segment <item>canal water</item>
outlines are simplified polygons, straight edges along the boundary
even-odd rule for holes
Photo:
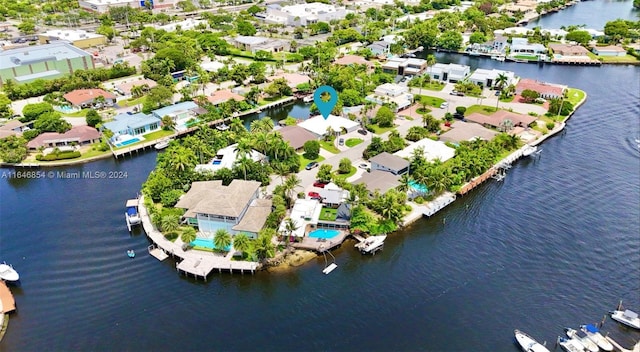
[[[115,179],[0,179],[0,259],[12,263],[22,276],[20,287],[12,287],[19,311],[11,316],[9,330],[0,345],[1,351],[136,350],[186,351],[197,350],[242,350],[493,351],[518,351],[513,342],[513,328],[524,330],[551,347],[564,327],[597,322],[622,299],[627,307],[640,311],[640,151],[636,139],[640,139],[640,68],[629,66],[582,67],[517,64],[453,55],[438,55],[438,62],[456,62],[478,67],[511,69],[521,76],[565,84],[585,90],[590,98],[570,120],[565,132],[543,143],[541,158],[518,161],[502,183],[488,182],[432,218],[421,220],[403,231],[390,235],[383,251],[374,256],[362,256],[348,242],[334,253],[338,268],[329,275],[321,274],[326,262],[322,257],[288,272],[247,275],[214,274],[205,282],[184,278],[176,272],[174,261],[159,262],[146,254],[147,239],[139,230],[129,235],[124,222],[124,202],[135,195],[155,164],[155,152],[117,161],[110,159],[54,171],[104,171],[122,177]],[[640,335],[607,319],[603,329],[626,346],[640,339]],[[134,260],[126,256],[128,248],[139,253]],[[307,113],[282,110],[282,116]],[[0,168],[0,175],[7,175],[13,170]]]

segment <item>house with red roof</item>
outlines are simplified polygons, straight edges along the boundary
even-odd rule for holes
[[[547,99],[556,98],[561,98],[568,86],[548,83],[526,78],[521,78],[516,87],[516,94],[521,95],[524,90],[531,90],[535,91],[539,93],[541,98]]]
[[[104,106],[111,106],[116,103],[116,96],[113,94],[102,89],[96,88],[91,89],[77,89],[65,94],[63,97],[70,103],[75,107],[80,108],[85,108],[93,106],[100,107],[98,104],[104,104]],[[101,101],[96,102],[97,97],[104,97],[104,103],[99,102]]]
[[[240,95],[235,93],[228,89],[222,89],[224,90],[219,90],[212,93],[207,99],[211,104],[216,105],[226,102],[230,100],[240,101],[244,101],[246,99]]]
[[[307,83],[311,81],[311,79],[308,75],[296,73],[281,73],[276,75],[268,77],[268,81],[271,82],[276,79],[283,78],[287,81],[287,85],[294,90],[299,84]]]
[[[27,147],[32,150],[36,150],[41,147],[57,147],[75,144],[76,145],[85,145],[95,143],[100,141],[100,133],[95,128],[87,126],[76,126],[64,133],[50,132],[46,132],[39,135],[27,143]]]
[[[342,57],[335,60],[334,64],[346,66],[355,65],[365,65],[369,68],[373,67],[373,63],[360,56],[356,55],[353,55],[347,54]]]
[[[486,115],[478,113],[473,113],[465,117],[466,120],[480,124],[487,127],[491,127],[500,129],[506,125],[505,121],[509,120],[512,128],[517,126],[526,127],[538,119],[532,116],[520,114],[504,110],[500,110],[490,115]]]

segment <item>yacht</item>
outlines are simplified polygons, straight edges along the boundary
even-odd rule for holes
[[[584,348],[581,342],[577,341],[579,340],[572,339],[565,337],[558,337],[557,342],[565,352],[584,352]]]
[[[570,328],[566,328],[565,330],[568,337],[576,341],[579,341],[582,345],[584,350],[588,352],[598,352],[599,348],[597,344],[596,344],[592,341],[586,336],[580,336],[579,332],[576,330]]]
[[[516,329],[514,330],[515,338],[518,344],[519,344],[523,351],[528,352],[550,352],[546,347],[538,342],[527,334]]]
[[[640,319],[638,316],[638,314],[630,310],[617,310],[610,312],[612,319],[621,323],[628,326],[632,327],[636,329],[640,329]]]
[[[387,235],[380,235],[376,236],[372,236],[367,238],[363,241],[355,245],[363,254],[373,254],[382,248],[384,244],[384,240],[386,239]]]
[[[3,262],[0,266],[0,279],[6,281],[10,282],[14,282],[19,280],[19,275],[15,269],[10,265],[5,262]]]
[[[308,95],[303,98],[303,102],[308,103],[309,103],[313,102],[314,98],[314,96],[312,95]]]
[[[607,340],[603,337],[599,330],[595,325],[591,324],[581,325],[581,330],[585,333],[590,340],[597,344],[599,348],[605,351],[613,351],[614,349],[613,345]]]

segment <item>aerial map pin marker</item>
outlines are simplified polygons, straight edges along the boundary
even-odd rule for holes
[[[317,88],[314,94],[314,101],[324,119],[326,120],[337,103],[338,97],[337,93],[334,88],[324,85],[326,86],[321,86]],[[322,100],[322,93],[326,93],[330,94],[330,99],[326,102]]]

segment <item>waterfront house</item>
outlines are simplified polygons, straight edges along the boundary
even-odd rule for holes
[[[171,105],[152,111],[153,116],[154,116],[161,120],[166,116],[168,116],[174,121],[175,125],[174,129],[181,131],[186,129],[198,121],[199,109],[198,105],[192,101],[187,101]]]
[[[63,95],[64,99],[68,101],[73,107],[79,108],[96,107],[100,108],[104,106],[113,106],[116,102],[116,96],[113,94],[102,89],[96,88],[90,89],[77,89]]]
[[[353,182],[353,184],[364,184],[368,191],[372,194],[377,190],[383,194],[389,190],[397,187],[400,185],[399,176],[393,174],[393,173],[385,171],[375,170],[372,169],[371,171],[365,173],[358,179]]]
[[[333,207],[337,207],[341,204],[345,203],[349,198],[350,192],[339,187],[335,183],[330,183],[324,186],[326,187],[320,189],[318,192],[323,199],[322,203]]]
[[[413,94],[409,93],[408,87],[390,83],[386,83],[379,86],[375,89],[373,94],[367,96],[365,100],[372,102],[378,105],[382,105],[391,103],[395,103],[395,113],[410,106],[413,102]]]
[[[488,87],[490,88],[496,86],[496,80],[500,75],[504,75],[508,80],[504,83],[503,87],[506,87],[516,82],[516,77],[514,72],[494,69],[489,70],[487,69],[476,69],[468,78],[468,80],[482,87]]]
[[[237,36],[230,40],[230,43],[237,48],[241,50],[248,51],[254,53],[258,51],[263,51],[275,53],[280,52],[289,51],[290,47],[290,42],[285,40],[279,39],[275,39],[263,37],[251,36]]]
[[[353,55],[347,54],[342,57],[335,60],[333,64],[345,66],[358,65],[366,65],[368,69],[369,68],[373,67],[373,66],[372,62],[368,61],[364,58],[360,56],[356,55]]]
[[[503,110],[500,110],[490,115],[486,115],[478,113],[473,113],[465,117],[466,120],[480,124],[484,126],[502,129],[519,126],[520,127],[526,127],[533,123],[537,118],[532,116],[520,114]]]
[[[268,23],[274,23],[283,24],[289,26],[305,26],[319,22],[324,22],[328,23],[334,20],[339,20],[344,19],[347,13],[346,8],[341,6],[337,6],[316,2],[311,3],[305,3],[283,6],[279,4],[270,4],[266,6],[266,14],[265,21]]]
[[[235,143],[224,148],[218,150],[214,158],[209,163],[205,164],[196,165],[195,170],[199,172],[210,172],[214,173],[220,169],[225,168],[231,169],[239,158],[237,147],[239,145]],[[266,161],[266,156],[252,149],[246,156],[255,162]]]
[[[207,96],[207,100],[213,105],[215,106],[227,101],[234,100],[238,102],[246,100],[243,96],[235,93],[228,89],[223,89],[214,92],[209,96]]]
[[[383,63],[382,68],[383,72],[398,75],[404,76],[411,75],[415,76],[424,73],[427,67],[427,63],[425,59],[411,58],[405,58],[395,57],[390,59]]]
[[[213,238],[214,233],[220,229],[224,229],[233,235],[242,232],[247,233],[250,237],[255,238],[264,225],[267,217],[271,212],[271,201],[258,198],[261,183],[256,181],[234,180],[226,187],[220,179],[213,181],[205,181],[193,182],[189,191],[181,197],[175,207],[185,209],[184,219],[191,225],[198,227],[200,238]]]
[[[622,47],[613,45],[608,45],[610,46],[606,46],[600,47],[596,46],[592,48],[593,53],[599,56],[615,57],[616,56],[625,56],[626,52]]]
[[[448,64],[436,63],[429,69],[428,73],[431,77],[433,79],[445,82],[449,82],[454,83],[464,80],[470,73],[470,67],[466,65],[455,64],[451,63]]]
[[[291,147],[298,152],[302,151],[304,144],[308,141],[312,140],[316,140],[319,138],[315,134],[299,126],[296,125],[292,126],[285,126],[276,130],[282,137],[284,141],[288,142]]]
[[[371,170],[374,171],[374,170],[385,171],[397,176],[402,175],[409,172],[409,168],[410,162],[398,156],[385,152],[382,153],[377,155],[370,159],[371,165]]]
[[[439,137],[440,141],[447,142],[458,143],[462,141],[468,141],[476,139],[491,140],[497,133],[497,132],[484,127],[482,125],[475,123],[470,123],[457,120],[451,125],[451,129],[441,134]]]
[[[525,55],[535,56],[544,55],[547,53],[547,49],[544,45],[537,43],[530,44],[527,38],[512,38],[512,42],[510,46],[510,56]]]
[[[318,223],[322,208],[322,205],[316,199],[296,199],[289,216],[294,225],[294,228],[290,234],[287,230],[287,221],[286,219],[282,221],[278,230],[279,233],[299,238],[304,237],[307,232],[313,229],[317,228]]]
[[[84,10],[91,12],[99,13],[103,14],[109,12],[110,8],[121,7],[129,7],[139,9],[146,9],[149,4],[152,9],[162,9],[173,8],[180,0],[172,0],[152,1],[148,2],[137,0],[79,0],[78,2],[80,7]]]
[[[567,86],[542,82],[536,80],[530,79],[520,79],[516,86],[516,94],[521,95],[524,90],[531,90],[535,91],[539,93],[541,98],[548,99],[555,98],[559,98],[563,96]]]
[[[81,146],[95,143],[100,141],[100,133],[95,128],[87,126],[76,126],[63,133],[51,132],[46,132],[39,135],[27,143],[27,147],[31,150],[36,150],[42,147],[58,147],[70,145],[76,145]]]
[[[360,123],[342,117],[330,114],[326,119],[320,115],[312,117],[297,125],[312,133],[318,137],[323,137],[329,133],[334,134],[343,134],[355,131],[360,127]]]
[[[410,159],[414,154],[415,150],[421,148],[424,156],[426,160],[431,161],[439,160],[444,162],[454,157],[455,153],[454,149],[449,147],[443,142],[433,140],[429,138],[425,138],[412,143],[403,149],[394,153],[397,157]]]
[[[135,87],[143,87],[145,92],[148,92],[148,90],[157,86],[156,82],[150,79],[145,78],[141,79],[135,80],[117,85],[113,88],[116,92],[124,96],[132,96],[132,89]]]
[[[160,130],[161,126],[161,121],[155,116],[142,113],[131,114],[123,113],[115,116],[113,120],[103,124],[102,130],[107,129],[114,133],[110,140],[111,144],[116,144],[126,140],[130,140],[148,133]]]
[[[571,44],[550,43],[548,46],[552,51],[555,55],[568,56],[588,56],[589,51],[581,45]]]
[[[367,48],[371,51],[374,56],[386,55],[390,52],[390,47],[392,43],[384,41],[374,41],[374,42],[370,44],[365,48]]]
[[[0,139],[2,139],[11,136],[21,136],[23,131],[26,130],[26,125],[17,119],[13,119],[5,123],[4,125],[0,126]]]
[[[277,79],[282,78],[286,81],[288,86],[294,90],[296,90],[298,85],[305,83],[310,83],[311,79],[308,75],[304,74],[296,73],[280,73],[273,76],[267,77],[267,82],[271,82]]]

